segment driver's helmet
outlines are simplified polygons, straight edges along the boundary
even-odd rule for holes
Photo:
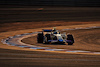
[[[53,31],[56,31],[56,27],[53,27]]]

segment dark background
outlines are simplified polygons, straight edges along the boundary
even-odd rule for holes
[[[56,6],[60,5],[61,6],[86,6],[90,7],[88,6],[93,7],[99,7],[100,5],[100,0],[0,0],[0,4],[6,4],[19,5],[45,5]]]
[[[6,0],[0,0],[0,29],[1,29],[0,31],[3,32],[8,31],[15,30],[30,29],[44,27],[59,26],[76,24],[74,25],[78,24],[95,23],[97,23],[95,22],[100,23],[99,20],[100,22],[100,1],[98,0],[8,0],[10,1]],[[79,7],[76,7],[77,6]],[[82,6],[84,7],[81,7]]]

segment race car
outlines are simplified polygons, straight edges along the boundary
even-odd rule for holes
[[[74,43],[72,40],[69,39],[72,39],[73,37],[71,38],[71,35],[70,38],[68,39],[68,35],[66,35],[66,33],[61,34],[58,30],[54,29],[52,30],[52,29],[43,29],[41,33],[38,33],[38,35],[37,35],[37,41],[38,43],[61,43],[64,44],[64,43],[68,43],[68,45],[71,45]],[[67,39],[68,39],[68,40]],[[74,40],[74,39],[73,40]]]

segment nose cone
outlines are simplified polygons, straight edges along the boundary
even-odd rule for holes
[[[60,42],[63,42],[63,40],[61,39],[57,40]]]

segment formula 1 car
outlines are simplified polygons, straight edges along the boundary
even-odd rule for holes
[[[68,43],[68,45],[72,45],[74,42],[73,42],[74,40],[73,37],[69,36],[68,35],[66,36],[66,33],[62,34],[58,30],[55,30],[55,29],[53,30],[52,29],[43,29],[41,33],[38,33],[38,35],[37,35],[37,41],[38,43],[63,43],[64,44],[64,43]],[[68,37],[69,37],[69,38]],[[67,40],[68,39],[68,40]],[[72,40],[71,39],[72,39]]]

